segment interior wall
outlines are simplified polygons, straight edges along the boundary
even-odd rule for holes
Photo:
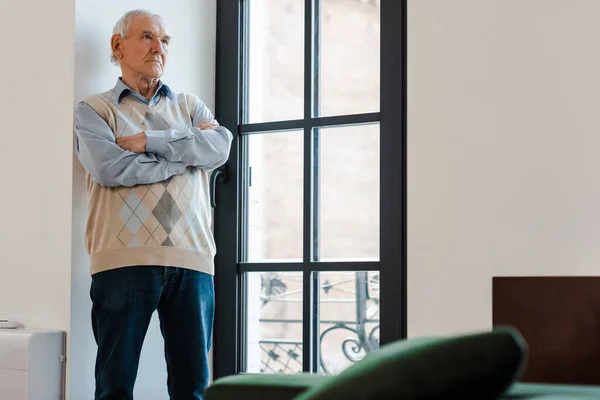
[[[2,173],[0,239],[0,319],[10,319],[32,328],[69,330],[71,217],[73,65],[74,17],[74,2],[70,0],[57,0],[50,2],[40,2],[34,7],[29,3],[13,1],[0,1],[0,34],[4,39],[4,54],[0,77],[0,86],[3,94],[0,98],[0,119],[2,123],[2,137],[0,147],[0,169]]]
[[[408,336],[462,332],[491,328],[491,282],[493,276],[534,275],[596,275],[600,261],[600,188],[597,174],[600,168],[597,108],[600,103],[600,54],[597,50],[600,33],[600,2],[593,0],[481,0],[408,1]]]
[[[120,75],[120,70],[109,62],[111,30],[120,16],[130,9],[144,8],[163,16],[173,37],[170,47],[168,63],[163,81],[176,92],[187,92],[199,95],[214,112],[216,24],[216,0],[173,0],[167,3],[159,0],[111,0],[103,2],[92,0],[77,0],[75,30],[75,77],[74,100],[70,102],[70,113],[84,96],[111,89]],[[72,180],[73,184],[72,291],[71,305],[72,321],[71,328],[70,387],[73,399],[84,400],[93,398],[95,345],[91,329],[89,287],[91,280],[89,273],[89,259],[85,249],[84,238],[87,208],[87,196],[85,186],[85,172],[73,153],[68,155],[73,159]],[[169,398],[166,391],[166,369],[163,353],[163,343],[156,314],[152,321],[144,344],[135,391],[136,398],[147,399]],[[70,142],[69,151],[73,150]]]

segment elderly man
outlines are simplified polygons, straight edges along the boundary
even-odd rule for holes
[[[211,230],[209,195],[209,173],[227,161],[233,134],[218,124],[205,104],[193,95],[173,93],[160,79],[165,69],[170,39],[162,17],[142,10],[127,12],[116,24],[111,41],[112,61],[121,67],[122,76],[111,90],[87,98],[79,104],[75,114],[76,150],[79,160],[87,172],[87,186],[89,201],[86,242],[91,264],[92,328],[98,347],[95,370],[95,400],[117,400],[132,399],[142,345],[152,314],[157,310],[165,346],[168,392],[172,400],[201,399],[209,377],[208,352],[210,347],[214,312],[214,288],[213,281],[215,246]]]

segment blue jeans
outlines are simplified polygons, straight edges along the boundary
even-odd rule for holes
[[[92,328],[98,347],[95,370],[96,385],[95,400],[131,400],[143,342],[154,310],[158,311],[161,332],[165,342],[165,354],[167,369],[167,388],[171,400],[201,400],[203,391],[208,385],[209,373],[208,352],[210,347],[214,316],[214,287],[213,276],[196,271],[176,267],[132,266],[97,273],[92,276],[91,292],[92,304]]]

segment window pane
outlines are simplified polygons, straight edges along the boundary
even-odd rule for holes
[[[248,262],[283,261],[302,261],[303,228],[303,131],[292,131],[268,134],[253,134],[248,137],[250,177],[248,192]]]
[[[358,361],[362,360],[366,354],[379,348],[379,271],[362,271],[360,272],[319,272],[320,293],[320,372],[324,374],[336,374]]]
[[[249,34],[248,97],[248,109],[249,123],[279,120],[298,119],[303,118],[304,76],[304,0],[252,0],[247,2],[249,9]]]
[[[360,1],[352,0],[321,0],[321,25],[319,78],[320,98],[320,116],[375,112],[379,112],[380,80],[380,11],[379,0]]]
[[[247,372],[252,372],[277,373],[275,372],[294,373],[302,372],[302,272],[254,272],[246,274],[248,294],[247,303]]]
[[[364,260],[375,261],[379,259],[379,202],[380,184],[379,139],[379,124],[319,129],[320,157],[320,208],[319,261],[348,260]]]

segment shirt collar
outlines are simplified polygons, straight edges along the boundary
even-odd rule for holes
[[[122,101],[123,97],[127,95],[131,92],[136,93],[136,92],[123,82],[121,78],[119,78],[114,88],[115,93],[119,103]],[[160,93],[164,94],[171,100],[173,100],[173,96],[172,92],[168,86],[159,81],[159,86],[156,92],[155,96]]]

